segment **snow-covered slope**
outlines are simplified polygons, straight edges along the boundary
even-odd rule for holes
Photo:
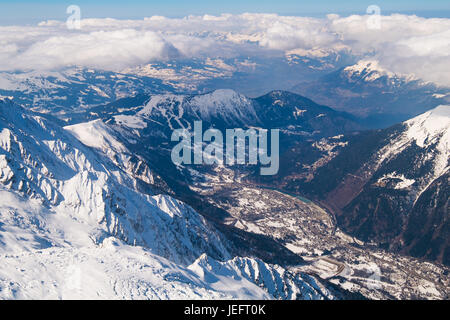
[[[448,154],[450,147],[450,106],[446,105],[442,105],[432,109],[432,110],[405,122],[408,126],[408,129],[406,133],[407,137],[415,141],[418,146],[424,148],[429,146],[435,144],[442,158],[448,158]]]
[[[158,194],[151,188],[155,175],[144,160],[134,156],[120,140],[119,136],[100,120],[83,123],[63,128],[15,104],[10,99],[1,99],[0,104],[0,251],[0,299],[66,299],[70,298],[99,299],[201,299],[211,298],[260,299],[327,299],[341,297],[319,283],[314,277],[303,274],[292,274],[283,268],[265,263],[255,258],[231,258],[227,241],[214,227],[188,205],[167,195]]]
[[[12,96],[16,103],[35,111],[50,113],[63,119],[67,118],[66,114],[78,110],[82,110],[100,104],[104,104],[126,96],[146,92],[159,93],[173,90],[170,85],[164,85],[160,80],[143,76],[137,76],[112,72],[75,67],[71,67],[58,71],[25,71],[10,72],[6,71],[0,72],[0,96]]]
[[[378,60],[360,60],[356,64],[343,68],[343,72],[348,78],[350,82],[364,81],[367,82],[373,82],[383,77],[387,77],[391,79],[391,85],[399,84],[397,83],[403,80],[396,75],[396,74],[385,69],[380,66]],[[409,76],[409,78],[404,78],[403,81],[410,81],[414,79]]]
[[[145,160],[129,151],[120,139],[122,139],[112,129],[101,120],[97,119],[92,121],[64,127],[65,130],[69,132],[85,145],[94,149],[98,153],[110,160],[113,164],[141,182],[153,186],[158,186],[166,189],[168,188],[160,177],[151,170]],[[139,189],[142,191],[143,186]]]
[[[414,156],[414,162],[410,163],[413,167],[398,168],[403,171],[412,178],[417,177],[415,186],[420,189],[425,187],[448,170],[449,166],[450,152],[450,106],[445,105],[441,105],[404,123],[405,130],[379,151],[378,157],[379,161],[379,166],[404,152],[408,152],[408,149],[416,147],[420,148]],[[429,170],[420,174],[416,171],[425,165],[429,166]]]
[[[230,287],[229,283],[224,289],[223,286],[223,281],[229,278],[241,280],[242,279],[255,283],[276,299],[289,300],[295,299],[310,300],[330,299],[336,296],[313,277],[305,274],[294,274],[279,266],[269,265],[258,259],[253,259],[237,257],[226,262],[219,262],[202,255],[189,268],[202,279],[213,282],[213,287],[219,291]]]
[[[190,263],[205,252],[217,258],[226,258],[228,254],[216,233],[210,230],[205,220],[189,207],[168,196],[141,193],[138,189],[138,174],[130,174],[111,160],[121,161],[121,157],[130,153],[116,141],[116,149],[106,146],[106,156],[84,145],[68,132],[35,115],[29,113],[11,102],[2,102],[0,106],[1,110],[0,119],[1,127],[0,156],[1,166],[0,179],[3,189],[14,191],[25,197],[41,201],[43,205],[59,214],[67,215],[85,225],[87,229],[100,229],[100,235],[90,235],[97,238],[112,234],[130,244],[141,245],[152,249],[154,253],[162,255],[176,262]],[[102,127],[99,123],[95,122],[81,127],[81,131],[73,127],[68,131],[88,133],[81,138],[89,137],[89,132]],[[112,136],[97,130],[97,139],[112,142]],[[151,182],[152,177],[148,170],[143,171],[148,173],[142,177]],[[90,140],[98,149],[105,150],[102,145]],[[121,151],[121,155],[114,156],[113,151]],[[85,138],[81,140],[89,145]],[[8,246],[2,246],[1,251]],[[124,163],[123,168],[129,167]]]
[[[273,91],[263,96],[256,98],[249,98],[235,91],[227,89],[222,89],[203,94],[191,95],[167,94],[142,96],[117,101],[98,109],[97,116],[110,126],[114,132],[119,133],[131,144],[141,144],[152,145],[158,152],[170,142],[170,137],[174,129],[181,128],[192,129],[194,121],[202,121],[204,130],[210,127],[221,129],[260,127],[268,129],[277,128],[287,135],[336,135],[347,131],[358,130],[362,128],[353,117],[345,113],[338,112],[328,107],[319,105],[304,97],[286,91]],[[90,114],[85,116],[90,120]]]
[[[156,255],[141,247],[133,247],[124,244],[115,238],[108,237],[98,247],[67,248],[53,247],[48,249],[29,252],[19,252],[12,255],[0,255],[2,266],[0,270],[0,299],[190,299],[265,299],[334,299],[335,295],[317,282],[313,277],[304,275],[305,279],[291,275],[283,268],[266,264],[259,260],[238,258],[225,262],[219,262],[204,255],[188,267],[176,264],[166,259]]]
[[[441,105],[403,123],[384,130],[380,130],[354,137],[338,155],[323,167],[318,169],[310,184],[306,182],[305,186],[324,201],[336,212],[338,222],[346,231],[364,240],[377,242],[397,251],[402,250],[415,256],[450,264],[450,258],[447,241],[449,224],[448,218],[448,181],[450,162],[450,105]],[[415,248],[405,249],[408,244],[415,243]],[[408,237],[403,233],[408,225]],[[419,211],[418,207],[427,208]]]
[[[239,279],[223,278],[212,287],[210,279],[202,279],[195,274],[190,269],[153,254],[141,247],[132,247],[124,244],[112,237],[106,239],[97,247],[67,248],[56,247],[28,252],[17,252],[12,255],[0,255],[2,266],[0,270],[0,299],[225,299],[271,299],[270,295],[255,284],[243,278]]]
[[[138,114],[156,121],[163,120],[168,123],[169,127],[173,127],[172,122],[176,122],[180,125],[180,121],[201,120],[209,122],[217,122],[229,125],[244,125],[248,123],[254,123],[259,121],[255,111],[252,100],[232,90],[217,90],[207,94],[190,96],[176,95],[160,95],[152,96],[150,100]]]

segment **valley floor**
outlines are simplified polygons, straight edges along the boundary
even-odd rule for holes
[[[369,243],[365,243],[346,234],[337,227],[332,215],[318,205],[307,199],[297,197],[275,190],[260,187],[241,182],[230,182],[231,178],[224,169],[221,181],[215,179],[195,184],[195,190],[231,214],[226,223],[247,231],[272,237],[290,250],[299,255],[308,263],[304,265],[291,267],[290,271],[307,273],[315,275],[351,292],[358,292],[371,299],[448,299],[450,295],[448,273],[448,268],[406,256],[386,252]]]

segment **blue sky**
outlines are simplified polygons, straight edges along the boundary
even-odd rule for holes
[[[179,17],[189,15],[253,12],[274,13],[285,15],[303,15],[320,16],[328,13],[353,14],[364,14],[367,7],[372,4],[377,4],[385,15],[394,12],[413,14],[429,17],[450,17],[450,0],[431,0],[427,1],[409,0],[399,0],[395,1],[379,0],[362,1],[352,0],[337,1],[327,0],[275,0],[252,0],[248,1],[238,0],[219,1],[195,0],[190,1],[180,0],[151,1],[135,0],[122,1],[106,0],[89,1],[85,0],[59,1],[54,0],[32,1],[8,1],[0,0],[0,24],[14,24],[33,23],[49,19],[65,20],[67,16],[65,10],[69,4],[79,5],[82,11],[82,17],[140,18],[153,15],[162,15],[172,17]]]

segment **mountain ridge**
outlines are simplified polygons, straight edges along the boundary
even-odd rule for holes
[[[428,202],[422,195],[440,179],[446,181],[449,169],[450,106],[439,106],[398,126],[380,131],[384,134],[375,133],[362,138],[360,142],[352,143],[326,165],[318,170],[311,184],[316,189],[315,193],[336,212],[338,222],[344,230],[365,240],[384,243],[387,247],[402,248],[404,228],[409,224],[408,238],[410,243],[415,236],[421,238],[422,230],[416,225],[414,236],[412,230],[412,222],[407,220],[411,211],[418,215],[417,206]],[[445,239],[448,235],[448,216],[434,214],[433,210],[448,212],[448,204],[445,203],[445,190],[441,195],[440,206],[428,210],[430,218],[440,217],[436,223],[441,233],[434,236]],[[339,163],[347,161],[359,145],[365,145],[367,149],[367,157],[334,175],[327,174],[336,167],[341,167]],[[439,254],[423,254],[427,258],[436,259],[449,265],[448,245],[440,244]],[[331,182],[329,189],[324,189],[320,182],[325,179]],[[421,217],[422,221],[427,221],[427,217]],[[404,253],[411,252],[403,248]],[[388,241],[396,239],[393,243]],[[308,183],[303,187],[307,188]]]

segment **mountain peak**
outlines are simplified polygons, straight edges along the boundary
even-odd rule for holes
[[[343,71],[349,78],[363,79],[366,82],[370,82],[375,81],[381,78],[387,77],[389,79],[401,79],[407,82],[410,81],[415,80],[414,76],[410,75],[397,74],[384,68],[384,67],[380,65],[379,61],[371,59],[359,60],[356,64],[344,68]]]
[[[247,100],[247,97],[231,89],[219,89],[203,94],[197,95],[193,98],[192,102],[194,102],[198,104],[217,105],[228,103],[238,100],[240,101]]]
[[[238,124],[236,123],[244,124],[253,119],[257,119],[257,116],[253,106],[253,101],[244,95],[229,89],[219,89],[205,94],[193,96],[188,103],[190,109],[197,114],[203,119],[209,121],[212,119],[222,119],[229,124]]]
[[[391,77],[395,76],[395,74],[383,68],[377,60],[361,60],[356,63],[356,64],[349,66],[345,67],[344,70],[345,71],[350,74],[360,75],[360,76],[364,75],[368,75],[372,74],[374,78],[376,74],[378,77],[385,76],[385,75]],[[368,81],[372,79],[366,79]]]
[[[407,121],[405,123],[408,127],[408,136],[415,139],[417,144],[422,147],[427,144],[431,142],[437,137],[443,134],[448,142],[450,133],[450,106],[446,105],[441,105],[414,118]]]

